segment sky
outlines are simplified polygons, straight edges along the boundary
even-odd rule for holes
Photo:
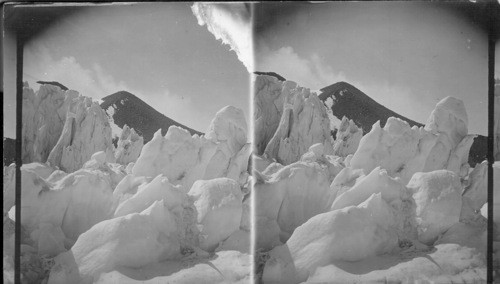
[[[285,9],[262,5],[255,8],[255,68],[259,71],[273,71],[314,91],[340,81],[350,83],[383,105],[413,120],[425,123],[438,101],[447,96],[454,96],[464,101],[469,118],[469,133],[487,135],[487,76],[488,72],[487,35],[477,26],[445,5],[437,5],[433,3],[387,2],[366,2],[332,3],[290,5]]]
[[[83,8],[78,12],[60,20],[24,46],[24,78],[36,91],[39,87],[38,80],[57,81],[68,87],[97,100],[121,90],[131,92],[165,115],[191,128],[204,132],[217,111],[229,104],[243,109],[249,122],[249,74],[246,65],[238,58],[245,54],[228,44],[229,36],[216,38],[217,28],[207,29],[212,22],[228,26],[236,26],[240,31],[250,19],[244,5],[221,5],[221,10],[201,5],[192,10],[190,3],[142,3],[133,5],[110,5]],[[5,124],[4,137],[15,137],[15,127],[7,121],[15,118],[15,52],[7,47],[5,51],[4,78],[5,99],[4,110]],[[249,45],[250,30],[246,39],[241,33],[237,41]],[[226,15],[235,9],[240,18],[232,19]]]

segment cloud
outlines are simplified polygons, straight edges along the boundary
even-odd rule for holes
[[[422,114],[430,114],[433,108],[432,104],[424,103],[420,96],[416,96],[410,88],[395,84],[391,84],[386,81],[375,81],[346,75],[341,71],[337,71],[318,55],[314,53],[308,57],[300,56],[293,48],[288,46],[282,47],[276,50],[272,50],[263,44],[257,53],[256,64],[256,70],[267,72],[275,72],[283,76],[288,80],[295,81],[301,86],[309,88],[317,93],[319,89],[323,88],[340,81],[344,81],[351,84],[381,104],[402,115],[419,122],[425,123]]]
[[[184,125],[201,132],[205,132],[214,115],[206,112],[201,112],[196,107],[196,101],[190,96],[185,96],[171,93],[168,89],[161,92],[148,93],[146,96],[137,95],[151,106],[168,117]]]
[[[24,59],[24,81],[28,81],[30,87],[36,91],[40,87],[35,81],[56,81],[64,85],[70,89],[75,90],[85,96],[91,97],[95,100],[99,100],[106,96],[121,90],[127,91],[135,95],[158,111],[180,123],[200,131],[204,131],[213,117],[203,117],[201,121],[207,124],[202,126],[198,117],[193,116],[193,113],[199,113],[195,106],[195,102],[188,96],[179,95],[171,93],[168,89],[156,90],[148,90],[124,83],[110,75],[102,66],[97,63],[93,63],[88,69],[82,66],[75,57],[63,57],[60,59],[55,59],[47,48],[40,44],[38,48],[30,47],[26,48]]]
[[[410,88],[401,85],[391,84],[386,81],[382,82],[367,82],[347,81],[369,96],[379,103],[401,115],[402,115],[417,122],[425,124],[427,118],[431,113],[438,100],[435,101],[434,104],[426,102],[423,98],[423,94],[415,95]]]
[[[122,81],[118,81],[106,73],[100,65],[96,63],[89,69],[82,66],[75,57],[63,57],[58,60],[54,59],[46,47],[42,46],[38,48],[27,47],[24,58],[24,80],[28,82],[33,89],[38,89],[36,81],[40,80],[47,81],[57,81],[70,89],[77,90],[80,94],[91,97],[95,99],[100,99],[115,92],[129,89],[127,85]]]
[[[238,59],[242,62],[249,72],[253,72],[253,56],[252,33],[252,27],[250,13],[250,9],[248,5],[244,3],[220,3],[216,4],[208,3],[201,3],[197,2],[191,8],[193,13],[196,17],[200,26],[206,25],[208,30],[214,35],[217,40],[221,40],[223,44],[229,45],[231,49],[236,52]]]
[[[315,90],[322,88],[339,81],[345,81],[346,79],[345,75],[341,72],[334,72],[333,68],[327,64],[325,64],[319,56],[314,54],[307,58],[302,57],[297,54],[292,47],[286,46],[276,50],[271,50],[266,47],[261,48],[257,55],[256,62],[256,70],[266,72],[276,72],[289,80],[295,81],[300,85]]]

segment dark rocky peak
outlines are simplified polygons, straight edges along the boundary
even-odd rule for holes
[[[161,129],[162,135],[165,135],[169,127],[173,125],[181,127],[189,131],[192,135],[195,134],[202,135],[203,133],[192,129],[167,117],[134,95],[126,91],[120,91],[118,92],[107,96],[102,99],[101,107],[109,113],[108,108],[114,107],[113,116],[114,123],[121,128],[123,128],[125,124],[134,129],[139,135],[143,136],[145,144],[146,143],[151,140],[155,132],[159,129]]]
[[[286,81],[286,79],[280,75],[274,72],[266,72],[254,71],[256,72],[252,72],[256,75],[265,75],[272,76],[276,78],[281,81]]]
[[[383,127],[389,117],[396,117],[408,122],[411,127],[415,125],[419,127],[424,126],[424,125],[403,116],[393,111],[378,103],[370,97],[355,87],[348,83],[344,82],[338,82],[320,90],[319,98],[325,103],[330,97],[333,101],[331,108],[334,115],[340,119],[344,116],[352,120],[363,129],[364,134],[370,131],[373,124],[379,120],[380,120],[381,126]]]

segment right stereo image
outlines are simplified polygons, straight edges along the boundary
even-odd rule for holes
[[[485,7],[467,3],[356,2],[352,3],[290,3],[286,5],[263,3],[254,5],[254,52],[255,60],[253,109],[254,123],[253,168],[254,188],[254,271],[256,283],[485,283],[499,281],[500,163],[491,161],[488,106],[493,101],[489,93],[491,49],[491,15]],[[495,85],[495,160],[500,161],[500,85]],[[488,173],[492,166],[494,174],[494,204],[488,204]],[[488,205],[494,205],[494,222],[488,226]],[[500,83],[500,71],[498,63],[495,67],[496,84]]]

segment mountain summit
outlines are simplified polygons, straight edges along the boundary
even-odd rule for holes
[[[395,117],[403,120],[407,122],[412,126],[416,125],[419,127],[425,126],[423,124],[416,122],[393,111],[378,103],[360,90],[348,83],[344,82],[338,82],[320,90],[319,98],[325,102],[330,98],[334,101],[331,107],[333,114],[340,119],[345,116],[354,121],[357,125],[362,127],[364,134],[368,133],[374,123],[380,120],[381,126],[383,127],[389,117]]]
[[[124,91],[120,91],[103,98],[103,101],[100,106],[109,113],[112,113],[112,117],[116,125],[122,128],[125,124],[134,129],[141,135],[143,136],[145,143],[151,140],[155,132],[159,129],[161,129],[162,135],[165,135],[169,127],[173,125],[181,127],[189,131],[192,135],[195,134],[202,135],[202,133],[185,126],[165,116],[143,101],[131,93]],[[114,110],[110,112],[108,108],[113,108]]]

